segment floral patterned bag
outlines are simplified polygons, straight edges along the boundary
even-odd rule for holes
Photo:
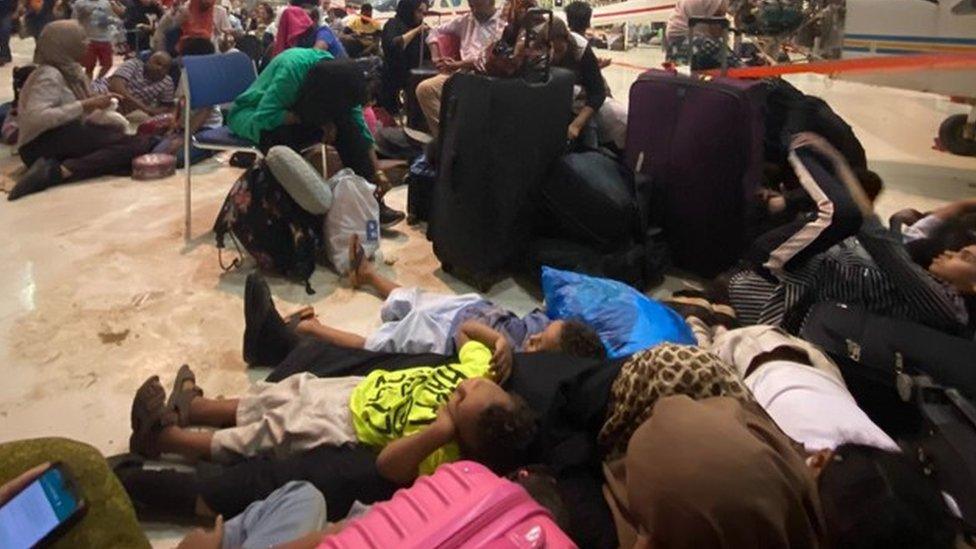
[[[261,270],[280,274],[293,279],[304,281],[308,294],[315,293],[308,281],[315,269],[316,256],[323,244],[323,217],[309,213],[300,207],[274,177],[263,161],[258,161],[235,182],[219,212],[213,229],[219,253],[225,248],[225,238],[229,236],[239,254],[242,245],[256,261]],[[235,258],[227,267],[219,254],[220,266],[226,271],[239,266],[242,258]]]

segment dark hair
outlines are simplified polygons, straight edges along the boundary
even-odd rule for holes
[[[596,331],[588,325],[578,320],[569,320],[564,322],[561,332],[560,347],[563,352],[574,357],[601,359],[606,358],[606,349]]]
[[[212,41],[208,39],[195,37],[186,39],[182,42],[181,55],[187,56],[200,55],[207,55],[216,53],[216,49]]]
[[[534,500],[551,513],[556,524],[565,532],[570,532],[571,522],[569,512],[565,504],[562,493],[555,479],[548,468],[543,465],[529,465],[521,467],[509,474],[507,478],[518,484],[525,489]]]
[[[361,6],[359,6],[359,13],[362,14],[367,12],[372,13],[373,13],[373,4],[364,4]]]
[[[463,447],[463,455],[488,467],[497,474],[504,475],[513,470],[521,461],[525,450],[535,437],[537,431],[536,414],[520,396],[508,392],[512,402],[512,406],[493,405],[484,410],[478,419],[475,431],[474,447]]]
[[[905,247],[914,262],[926,269],[930,266],[933,259],[947,251],[957,251],[967,246],[976,244],[976,233],[960,219],[946,219],[926,236],[906,243]]]
[[[589,4],[580,0],[576,0],[568,4],[564,10],[568,25],[571,30],[579,34],[584,34],[587,29],[591,27],[591,18],[593,10]]]
[[[318,62],[313,66],[300,89],[298,99],[293,107],[294,111],[304,123],[313,126],[322,126],[349,112],[353,107],[364,104],[367,98],[367,83],[362,67],[353,60],[335,60],[327,59]]]
[[[867,169],[859,168],[855,168],[853,171],[861,186],[869,199],[874,202],[883,189],[883,181],[879,175],[875,172]]]
[[[829,546],[856,549],[882,547],[912,547],[918,549],[953,548],[957,530],[940,492],[933,482],[906,455],[857,444],[845,444],[836,449],[831,460],[821,472],[817,481]]]

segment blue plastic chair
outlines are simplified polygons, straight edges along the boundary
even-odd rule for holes
[[[181,82],[187,106],[184,110],[184,158],[190,158],[190,146],[207,150],[255,153],[259,157],[263,156],[256,144],[233,135],[227,127],[206,130],[193,135],[189,134],[190,114],[197,109],[208,108],[232,102],[255,81],[257,74],[253,61],[241,51],[232,53],[184,57]],[[184,162],[185,182],[185,238],[189,240],[191,232],[191,166]]]

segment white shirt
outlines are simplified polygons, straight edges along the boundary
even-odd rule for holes
[[[856,443],[892,451],[900,451],[898,445],[861,410],[845,386],[825,372],[810,366],[787,361],[771,361],[761,366],[744,380],[757,401],[787,435],[804,446],[810,452],[826,449],[833,449],[845,443]]]

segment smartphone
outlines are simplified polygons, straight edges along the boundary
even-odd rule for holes
[[[55,540],[83,516],[86,507],[69,472],[62,463],[55,463],[0,507],[0,548],[9,549],[26,549],[47,545]]]

